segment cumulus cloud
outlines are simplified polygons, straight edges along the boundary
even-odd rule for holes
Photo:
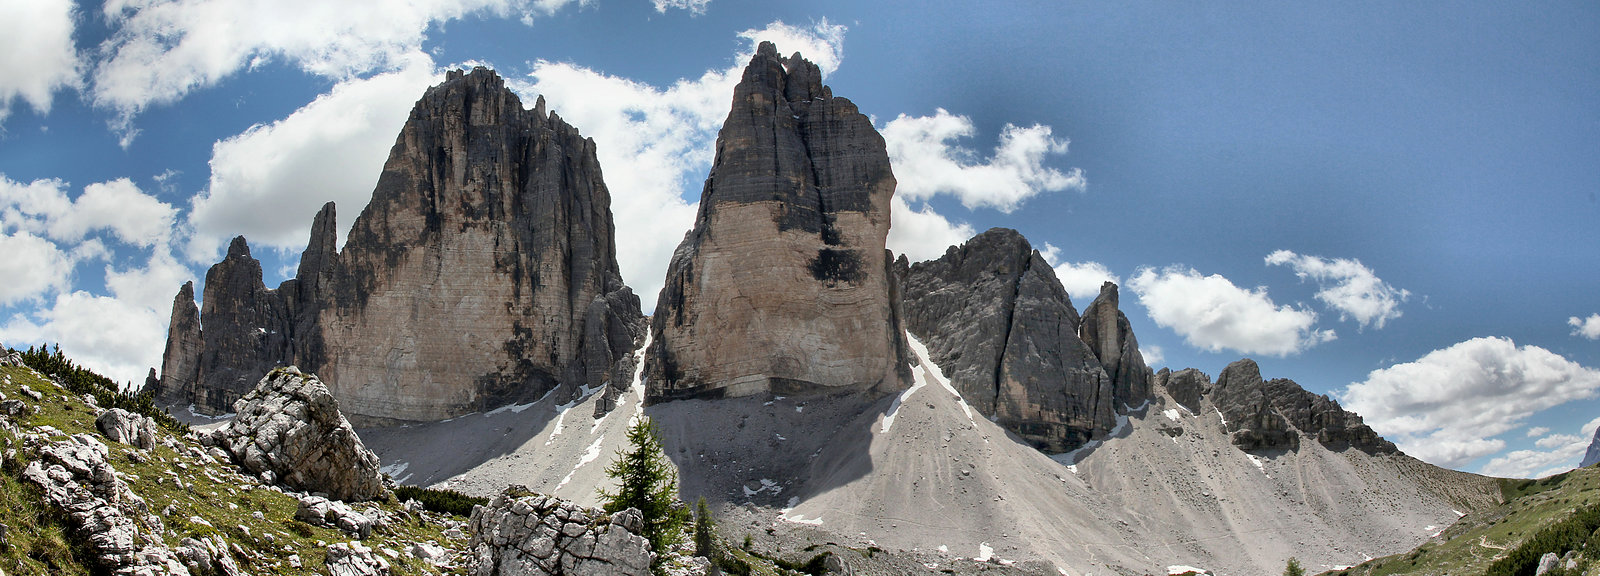
[[[1508,338],[1485,337],[1466,341],[1428,353],[1418,360],[1372,371],[1364,382],[1352,383],[1338,394],[1342,404],[1366,418],[1366,422],[1409,454],[1437,465],[1458,468],[1504,449],[1505,441],[1495,437],[1522,426],[1525,420],[1536,413],[1575,400],[1593,398],[1600,387],[1600,370],[1585,367],[1538,346],[1518,346]],[[1496,464],[1497,471],[1512,464]],[[1536,467],[1525,461],[1517,466]]]
[[[339,80],[365,74],[404,68],[420,46],[430,25],[472,15],[521,16],[528,22],[534,15],[554,13],[572,0],[351,0],[332,3],[320,0],[281,0],[267,3],[251,0],[111,0],[102,10],[114,33],[99,48],[108,57],[92,73],[92,96],[95,104],[118,111],[117,129],[128,129],[131,118],[149,105],[173,102],[194,89],[208,87],[243,69],[280,58],[310,73]]]
[[[711,0],[652,0],[656,12],[660,13],[664,13],[669,9],[679,9],[688,11],[695,15],[699,15],[704,14]]]
[[[19,99],[28,103],[34,111],[44,114],[49,112],[55,91],[62,88],[77,88],[81,83],[81,64],[73,43],[75,12],[72,0],[0,0],[0,124],[9,116],[13,102]]]
[[[1161,346],[1150,346],[1148,347],[1140,347],[1140,353],[1144,360],[1147,366],[1159,366],[1164,360],[1164,352]]]
[[[11,181],[0,175],[0,223],[6,227],[30,231],[60,242],[77,243],[93,232],[105,229],[123,242],[148,248],[170,237],[176,215],[173,207],[141,191],[131,180],[125,178],[88,185],[76,199],[68,198],[66,182],[56,179],[43,179],[24,184]]]
[[[85,291],[58,294],[51,306],[36,313],[32,318],[19,314],[13,316],[0,330],[0,339],[11,345],[31,343],[59,343],[63,351],[87,367],[122,383],[142,384],[148,369],[159,362],[166,330],[166,315],[153,309],[137,305],[115,297],[93,295]]]
[[[1567,324],[1574,328],[1572,335],[1581,337],[1592,340],[1600,339],[1600,313],[1595,313],[1586,318],[1569,317]]]
[[[356,215],[366,205],[391,148],[418,96],[443,77],[427,55],[412,52],[402,69],[366,78],[347,79],[284,119],[251,127],[242,133],[214,143],[209,188],[193,198],[188,222],[193,231],[184,254],[193,262],[213,262],[228,239],[243,233],[256,245],[297,251],[305,247],[312,218],[326,201],[335,201],[340,210],[340,239],[350,228]]]
[[[1544,450],[1516,450],[1494,458],[1482,467],[1480,473],[1491,476],[1521,478],[1538,478],[1560,473],[1575,468],[1585,454],[1595,429],[1600,426],[1600,418],[1596,418],[1583,426],[1578,435],[1564,434],[1551,434],[1536,441],[1535,445]]]
[[[886,246],[897,255],[905,255],[911,263],[936,259],[944,255],[948,248],[965,242],[975,235],[975,229],[965,222],[954,222],[924,204],[918,209],[913,209],[903,197],[896,195],[891,202],[891,225]]]
[[[1533,438],[1542,436],[1550,432],[1550,428],[1541,426],[1539,427],[1535,427],[1529,428],[1526,432],[1526,437]]]
[[[0,307],[36,298],[48,293],[66,289],[69,285],[71,272],[74,266],[74,258],[57,247],[54,243],[25,231],[0,235],[0,253],[5,255],[0,261],[0,285]]]
[[[1337,337],[1333,330],[1315,330],[1317,315],[1312,311],[1274,303],[1264,288],[1246,289],[1238,287],[1226,278],[1216,274],[1205,276],[1189,267],[1171,266],[1160,270],[1144,268],[1128,280],[1128,287],[1133,290],[1156,323],[1183,336],[1189,345],[1214,352],[1227,349],[1246,354],[1261,354],[1279,356],[1294,354]]]
[[[1382,330],[1387,321],[1401,317],[1400,304],[1411,295],[1407,290],[1396,288],[1380,279],[1357,259],[1333,259],[1297,254],[1288,250],[1278,250],[1265,257],[1266,265],[1286,265],[1293,269],[1298,277],[1315,281],[1319,287],[1315,297],[1340,314],[1341,320],[1354,319],[1362,329],[1370,325]]]
[[[1091,301],[1098,296],[1103,283],[1108,281],[1121,285],[1123,281],[1103,264],[1094,261],[1068,262],[1062,260],[1059,247],[1046,243],[1040,255],[1052,266],[1057,277],[1070,296],[1081,304]]]
[[[975,135],[975,129],[970,119],[938,108],[933,116],[914,117],[902,114],[881,129],[898,181],[897,194],[909,200],[925,200],[940,194],[955,195],[967,209],[990,207],[1009,213],[1026,200],[1042,192],[1085,189],[1086,183],[1081,169],[1062,171],[1045,165],[1046,156],[1066,154],[1069,140],[1054,138],[1051,127],[1037,124],[1026,128],[1007,123],[1002,129],[999,144],[989,158],[980,158],[977,153],[953,142]]]

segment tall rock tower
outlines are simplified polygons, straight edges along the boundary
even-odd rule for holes
[[[890,200],[896,184],[882,137],[852,103],[822,84],[819,67],[797,55],[782,59],[773,44],[763,42],[735,88],[732,107],[717,140],[716,159],[703,190],[696,223],[674,253],[652,323],[654,337],[647,362],[649,400],[702,397],[898,390],[910,381],[886,239],[890,224]]]
[[[342,252],[337,249],[336,213],[330,203],[317,216],[297,276],[274,290],[265,289],[241,238],[208,277],[198,363],[182,357],[167,357],[163,367],[223,370],[253,384],[273,364],[294,364],[320,375],[353,420],[369,422],[436,420],[542,394],[562,383],[596,386],[615,376],[614,364],[635,348],[644,328],[637,297],[623,284],[617,265],[609,196],[595,154],[595,144],[546,108],[542,99],[529,111],[494,72],[479,67],[471,72],[454,71],[418,101],[390,153],[371,200],[357,219]],[[190,354],[194,331],[175,320],[189,317],[178,301],[168,356]],[[184,396],[181,386],[194,377],[163,372],[161,397]],[[226,354],[247,348],[244,337],[256,337],[264,352],[232,360]],[[189,396],[200,398],[214,384],[202,373]],[[209,411],[226,411],[226,404],[206,403]]]

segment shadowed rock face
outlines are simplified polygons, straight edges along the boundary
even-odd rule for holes
[[[1116,403],[1122,405],[1137,404],[1150,396],[1150,370],[1145,363],[1127,318],[1119,309],[1118,287],[1115,283],[1105,282],[1098,297],[1085,310],[1078,331],[1079,337],[1093,352],[1113,382],[1113,398]]]
[[[205,328],[195,399],[219,389],[244,391],[257,380],[274,365],[294,363],[320,375],[353,421],[435,420],[547,393],[560,382],[598,386],[610,378],[614,363],[633,349],[644,328],[637,298],[624,286],[618,271],[608,195],[592,143],[539,102],[529,111],[494,72],[481,68],[468,73],[457,70],[419,99],[392,150],[369,203],[357,219],[342,253],[337,248],[336,215],[330,203],[316,216],[297,276],[272,291],[261,286],[259,264],[231,256],[208,276],[201,323]],[[181,397],[186,347],[169,344],[161,388]],[[248,329],[269,323],[281,335],[247,341]],[[204,404],[212,411],[224,410],[236,396]],[[187,325],[174,324],[173,339],[187,337]],[[224,353],[239,350],[253,353],[237,360]]]
[[[782,59],[772,44],[762,43],[735,90],[732,108],[718,137],[716,159],[703,191],[696,224],[674,253],[653,320],[653,342],[646,366],[650,401],[695,397],[741,396],[761,393],[800,394],[869,389],[884,392],[903,388],[910,379],[885,242],[889,226],[889,204],[895,185],[883,139],[849,100],[833,96],[815,65],[797,55]]]
[[[154,397],[155,402],[162,405],[174,405],[193,401],[195,386],[199,379],[199,369],[198,362],[204,342],[201,328],[200,311],[195,300],[192,282],[185,282],[174,299],[169,328],[169,334],[163,357],[162,378],[155,380]]]
[[[1138,403],[1148,394],[1146,387],[1138,400],[1115,397],[1115,381],[1088,343],[1080,339],[1080,318],[1050,266],[1017,231],[996,227],[948,250],[942,258],[909,266],[903,270],[903,307],[908,330],[928,346],[931,357],[970,404],[1037,447],[1054,452],[1068,451],[1113,428],[1116,422],[1115,401]],[[1115,320],[1114,284],[1112,288],[1113,302],[1096,310],[1109,310]],[[1123,319],[1125,341],[1136,347]]]
[[[1256,363],[1249,359],[1242,359],[1231,364],[1223,370],[1209,396],[1225,419],[1234,444],[1243,450],[1280,449],[1297,450],[1302,433],[1333,449],[1352,447],[1369,452],[1392,453],[1397,451],[1396,447],[1367,426],[1359,415],[1346,411],[1335,401],[1325,395],[1318,395],[1305,390],[1292,380],[1278,379],[1263,381]]]

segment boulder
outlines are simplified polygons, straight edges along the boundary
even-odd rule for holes
[[[647,397],[651,401],[765,394],[795,395],[864,392],[874,396],[904,389],[911,380],[886,241],[890,223],[890,200],[896,186],[883,140],[865,114],[822,84],[819,67],[797,54],[783,59],[771,43],[763,41],[745,69],[717,142],[714,164],[704,186],[695,225],[674,252],[652,322],[652,341],[647,360]]]
[[[378,459],[362,442],[339,409],[339,403],[315,375],[305,374],[293,366],[274,370],[263,377],[256,387],[234,404],[235,419],[203,438],[206,444],[226,450],[235,462],[257,476],[270,471],[276,479],[296,490],[324,493],[337,500],[358,501],[379,497],[385,491]]]
[[[478,576],[644,576],[649,574],[653,556],[647,540],[642,536],[643,518],[637,510],[630,508],[609,516],[597,509],[585,508],[557,498],[512,489],[494,497],[488,505],[474,508],[469,524],[470,539],[468,546],[472,556],[469,573]]]
[[[362,541],[370,536],[374,525],[372,518],[351,508],[343,502],[313,495],[299,497],[295,518],[310,524],[339,529]]]
[[[337,543],[326,548],[325,565],[330,576],[387,576],[391,573],[389,563],[380,555],[374,554],[372,549],[364,546],[360,542]]]
[[[96,420],[96,428],[111,441],[134,446],[142,450],[152,450],[156,445],[159,432],[153,419],[118,408],[112,408],[101,413]]]
[[[971,406],[1038,448],[1053,452],[1069,451],[1114,428],[1116,421],[1115,382],[1089,345],[1079,338],[1080,318],[1050,266],[1018,231],[996,227],[948,249],[943,258],[911,265],[900,262],[903,313],[908,330],[927,346],[931,357]]]

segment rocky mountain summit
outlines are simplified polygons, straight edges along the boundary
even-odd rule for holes
[[[896,185],[883,139],[854,104],[823,86],[819,67],[797,54],[784,59],[765,41],[747,66],[733,96],[733,106],[718,136],[715,162],[704,186],[695,225],[674,253],[652,322],[653,339],[647,361],[649,399],[656,401],[694,397],[742,396],[768,392],[789,395],[857,390],[894,391],[908,385],[907,355],[885,240],[890,226],[889,204]]]
[[[1588,467],[1600,462],[1600,429],[1597,429],[1589,446],[1586,450],[1585,456],[1581,461],[1579,467]]]
[[[897,274],[902,278],[902,301],[907,329],[928,347],[931,357],[969,404],[1038,448],[1056,453],[1071,450],[1114,429],[1118,408],[1148,399],[1148,373],[1126,319],[1117,308],[1117,287],[1109,282],[1081,319],[1051,267],[1019,232],[996,227],[950,249],[940,259],[908,265],[902,257]]]
[[[194,311],[193,287],[187,283],[177,294],[156,397],[166,405],[191,403],[206,413],[222,413],[271,368],[293,364],[319,374],[353,420],[368,422],[435,420],[542,395],[563,383],[594,388],[629,370],[615,365],[637,346],[645,329],[638,299],[623,283],[617,265],[609,195],[596,159],[594,144],[538,101],[530,111],[494,72],[479,67],[471,72],[455,71],[418,101],[391,152],[369,203],[357,219],[342,252],[337,247],[336,211],[330,202],[317,215],[296,277],[271,290],[263,285],[260,267],[242,237],[234,239],[226,258],[208,271],[202,310]]]
[[[1301,435],[1310,438],[1333,450],[1352,448],[1375,454],[1392,454],[1398,451],[1394,444],[1383,438],[1363,422],[1359,415],[1345,410],[1334,399],[1307,391],[1290,379],[1263,380],[1258,365],[1251,359],[1243,359],[1226,366],[1212,386],[1209,377],[1192,368],[1177,372],[1164,369],[1155,375],[1155,383],[1192,412],[1198,408],[1201,396],[1213,402],[1234,445],[1245,451],[1278,449],[1299,450]]]

